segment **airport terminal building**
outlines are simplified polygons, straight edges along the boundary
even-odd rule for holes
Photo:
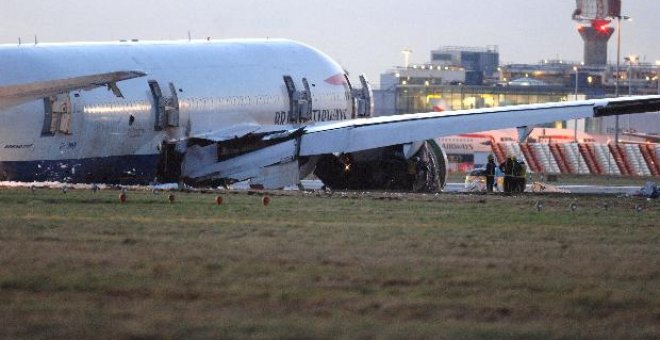
[[[627,63],[619,68],[619,83],[617,87],[615,65],[584,65],[580,63],[560,60],[544,60],[536,64],[514,64],[500,65],[498,47],[456,47],[450,46],[431,51],[429,62],[399,66],[381,73],[379,89],[374,91],[376,114],[384,115],[447,110],[457,110],[572,100],[598,98],[614,96],[617,92],[621,95],[641,95],[660,94],[659,65],[627,59]],[[641,114],[620,119],[619,132],[632,131],[646,133],[657,133],[660,129],[660,114]],[[599,134],[615,134],[615,119],[611,117],[603,119],[592,119],[580,124],[584,132]],[[567,122],[557,122],[551,127],[567,127]]]

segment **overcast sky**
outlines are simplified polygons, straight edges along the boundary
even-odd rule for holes
[[[412,1],[380,0],[247,0],[233,1],[211,0],[50,0],[0,0],[0,43],[15,43],[21,36],[24,42],[33,40],[36,33],[40,42],[85,41],[103,41],[136,38],[143,39],[186,39],[188,30],[194,38],[229,38],[274,37],[295,39],[316,47],[329,54],[354,74],[365,72],[372,81],[377,83],[380,72],[403,63],[402,48],[413,49],[412,62],[426,62],[429,58],[429,51],[445,45],[474,46],[498,45],[502,62],[536,62],[546,58],[582,61],[582,42],[570,17],[576,5],[574,0],[423,0]],[[622,55],[637,54],[650,63],[660,59],[660,0],[623,0],[623,13],[634,18],[633,22],[626,22],[622,31]],[[615,60],[615,36],[611,39],[609,60]]]

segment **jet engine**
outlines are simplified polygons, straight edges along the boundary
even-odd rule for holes
[[[432,139],[421,143],[392,146],[353,153],[337,155],[323,155],[317,162],[314,174],[323,182],[325,186],[335,190],[387,190],[421,192],[437,192],[442,190],[446,184],[447,174],[447,160],[445,151]]]

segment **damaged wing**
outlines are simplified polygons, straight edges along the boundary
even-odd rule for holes
[[[211,181],[216,178],[222,178],[229,183],[242,181],[250,179],[252,185],[260,185],[266,188],[279,188],[299,182],[299,164],[297,154],[299,138],[302,133],[301,129],[288,131],[282,131],[259,134],[247,133],[241,137],[251,140],[252,146],[244,145],[245,149],[241,148],[233,150],[225,144],[210,144],[192,145],[187,149],[182,166],[183,177],[198,182]],[[219,138],[216,142],[224,141],[230,144],[241,139],[240,137],[225,139],[228,135],[232,135],[238,132],[245,132],[249,130],[221,130],[207,135],[199,135],[192,138],[210,141]],[[228,149],[222,150],[223,157],[218,160],[218,147]]]
[[[567,102],[525,105],[438,113],[434,112],[359,119],[313,126],[306,128],[300,142],[300,156],[309,156],[333,153],[346,153],[411,142],[458,134],[515,127],[523,127],[556,121],[602,117],[614,115],[660,111],[660,96],[636,96]]]
[[[208,132],[191,135],[188,139],[198,139],[205,140],[211,142],[221,142],[244,137],[250,134],[258,132],[261,128],[261,125],[254,123],[247,123],[245,124],[240,124],[234,125],[219,129]]]
[[[116,84],[121,81],[145,76],[146,73],[139,71],[119,71],[115,72],[105,73],[84,76],[20,84],[0,86],[0,110],[4,109],[37,99],[77,90],[90,90],[99,87],[106,86],[115,93],[118,97],[122,96]]]

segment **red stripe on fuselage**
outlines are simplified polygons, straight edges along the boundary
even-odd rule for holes
[[[330,84],[333,85],[342,86],[348,83],[346,81],[345,75],[340,73],[332,76],[326,79],[325,82]]]

